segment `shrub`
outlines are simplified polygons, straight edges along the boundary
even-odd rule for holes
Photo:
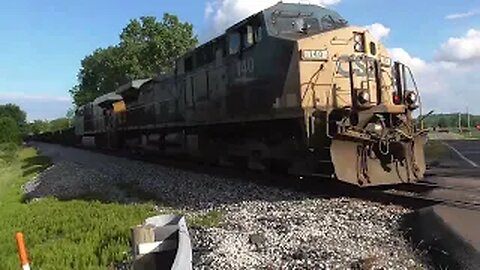
[[[9,163],[15,159],[17,157],[18,145],[14,143],[2,143],[4,144],[0,144],[0,165],[2,161],[8,163]]]
[[[18,125],[15,121],[15,120],[9,117],[0,117],[0,144],[7,143],[20,144],[21,140],[21,134],[20,129]]]

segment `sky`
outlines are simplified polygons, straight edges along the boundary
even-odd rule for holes
[[[277,0],[105,0],[100,1],[88,0],[67,1],[63,0],[16,0],[2,2],[0,9],[0,104],[11,102],[20,105],[27,113],[29,119],[52,119],[64,116],[73,105],[68,91],[75,83],[81,59],[97,48],[116,44],[121,31],[131,19],[147,15],[161,17],[167,11],[193,24],[197,35],[203,41],[221,32],[227,27],[242,18],[276,3]],[[419,85],[425,110],[434,110],[438,112],[455,112],[469,110],[480,115],[480,72],[480,0],[423,0],[386,1],[382,0],[301,0],[296,2],[322,4],[337,11],[353,25],[365,26],[386,45],[392,56],[410,66]]]

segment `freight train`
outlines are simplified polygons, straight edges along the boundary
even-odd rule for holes
[[[426,134],[415,125],[413,115],[415,110],[421,108],[419,92],[411,71],[406,65],[392,60],[386,48],[363,27],[352,26],[335,11],[315,5],[279,3],[233,25],[221,35],[192,50],[178,59],[171,74],[163,74],[153,78],[132,81],[76,110],[74,129],[68,135],[80,143],[97,147],[138,151],[155,151],[162,155],[182,156],[218,165],[238,165],[255,170],[273,170],[296,175],[317,176],[321,179],[329,178],[364,187],[414,182],[422,179],[425,171],[424,148]]]

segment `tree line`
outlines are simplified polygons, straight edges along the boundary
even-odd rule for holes
[[[424,123],[426,127],[437,128],[435,127],[442,128],[459,128],[459,114],[435,114],[430,116],[425,119]],[[476,125],[480,124],[480,116],[476,115],[470,115],[470,127],[474,128]],[[466,114],[462,114],[460,120],[461,118],[461,124],[463,128],[467,127],[468,116]]]
[[[18,105],[12,104],[5,104],[0,106],[0,166],[1,168],[6,161],[7,164],[15,159],[17,155],[17,151],[22,142],[23,138],[29,135],[67,129],[72,126],[72,111],[67,116],[49,121],[47,120],[36,120],[32,122],[27,122],[27,115]]]
[[[27,115],[18,105],[12,104],[6,104],[4,105],[0,105],[0,144],[10,144],[10,143],[18,145],[22,141],[22,137],[31,134],[37,134],[67,129],[72,126],[72,112],[68,113],[67,117],[63,117],[52,120],[36,120],[30,123],[26,121]]]

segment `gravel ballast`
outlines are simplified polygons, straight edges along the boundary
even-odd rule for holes
[[[348,198],[328,198],[257,184],[253,182],[233,180],[222,177],[188,171],[71,148],[54,145],[35,143],[36,147],[45,155],[51,157],[54,165],[24,187],[29,199],[53,196],[62,199],[86,198],[125,203],[156,200],[160,206],[168,206],[193,215],[208,213],[213,210],[222,213],[221,226],[189,228],[193,246],[193,269],[423,269],[428,268],[424,258],[414,250],[400,229],[402,217],[410,212],[407,208]]]

